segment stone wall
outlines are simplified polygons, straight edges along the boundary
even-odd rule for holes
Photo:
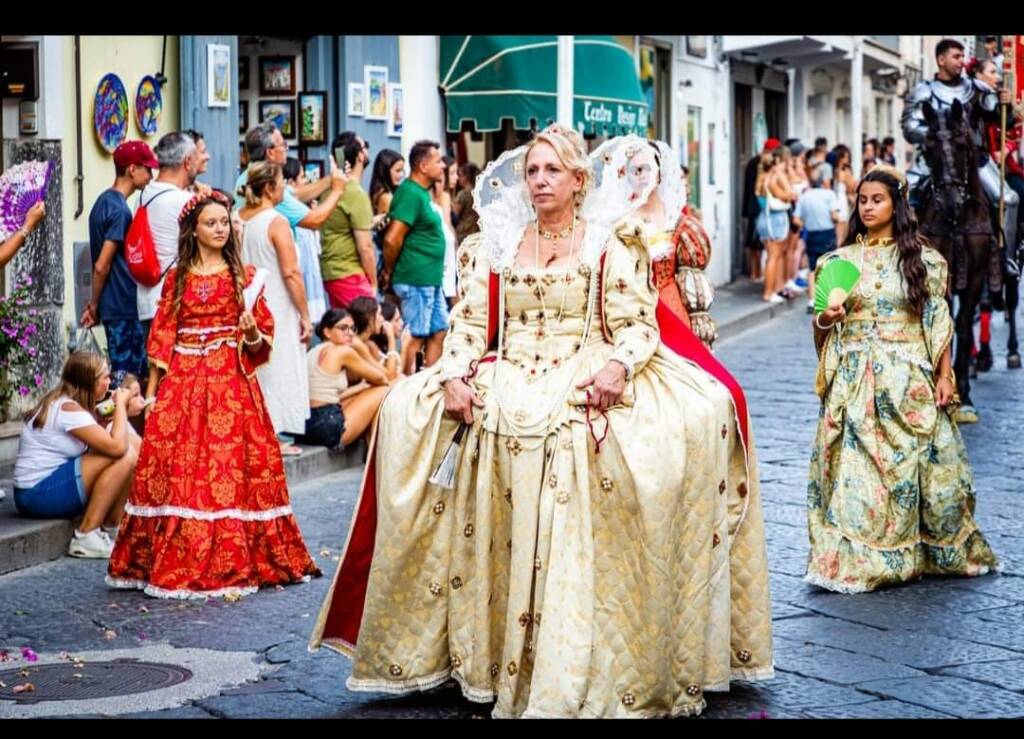
[[[7,267],[6,283],[9,288],[26,275],[32,278],[29,307],[37,310],[39,331],[34,338],[39,354],[26,376],[30,377],[37,372],[44,375],[44,389],[52,388],[59,378],[67,352],[68,335],[62,312],[65,295],[63,220],[63,167],[61,142],[46,140],[3,140],[3,160],[6,167],[29,160],[50,160],[55,163],[46,199],[46,218],[30,236],[27,243]],[[14,418],[29,407],[39,395],[35,393],[25,398],[16,395],[6,413],[7,418]],[[0,420],[4,419],[4,410],[0,408]]]

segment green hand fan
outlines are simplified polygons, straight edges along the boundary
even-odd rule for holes
[[[820,313],[830,307],[843,304],[860,277],[860,271],[852,262],[841,259],[833,259],[823,266],[815,281],[815,292],[814,307],[815,313]]]

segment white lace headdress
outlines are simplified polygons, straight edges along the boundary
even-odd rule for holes
[[[581,248],[581,262],[595,267],[617,223],[643,205],[655,187],[665,207],[667,221],[673,226],[687,199],[678,155],[666,142],[650,142],[633,134],[610,139],[599,146],[590,156],[593,168],[593,181],[579,213],[587,225]],[[527,144],[502,154],[478,176],[473,193],[483,239],[483,252],[496,272],[512,265],[526,228],[536,217],[524,176]],[[655,167],[655,147],[661,177],[651,176]],[[671,248],[670,242],[661,242],[662,251]]]
[[[686,201],[685,187],[675,151],[667,143],[659,141],[651,142],[633,134],[607,140],[591,154],[595,175],[595,183],[592,194],[583,208],[589,222],[596,221],[609,232],[619,220],[633,213],[643,205],[656,187],[665,208],[667,222],[672,228]],[[663,241],[652,249],[652,258],[660,257],[672,247],[670,241]]]
[[[483,241],[481,253],[489,260],[492,271],[499,272],[513,264],[526,227],[535,217],[524,175],[525,152],[528,147],[524,145],[503,153],[494,161],[489,164],[477,178],[473,192],[474,206],[479,216],[479,227]]]

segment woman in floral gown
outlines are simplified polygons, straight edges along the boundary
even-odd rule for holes
[[[830,590],[852,594],[912,580],[926,574],[979,576],[997,568],[997,560],[974,520],[975,494],[972,474],[960,432],[949,414],[957,401],[949,351],[954,331],[947,302],[947,266],[944,258],[920,237],[906,198],[906,180],[899,170],[880,164],[861,180],[847,244],[818,262],[818,275],[833,259],[848,259],[862,271],[859,282],[844,304],[828,309],[814,319],[819,361],[815,390],[823,402],[808,478],[808,517],[811,548],[806,581]]]
[[[475,195],[482,231],[463,242],[466,274],[440,362],[396,385],[382,407],[364,483],[342,561],[311,640],[352,656],[351,690],[400,694],[424,690],[454,678],[470,701],[495,702],[493,715],[500,717],[649,717],[700,713],[706,691],[727,690],[731,679],[759,680],[773,676],[765,546],[755,463],[748,468],[727,391],[661,345],[643,226],[633,218],[617,223],[627,201],[610,196],[596,212],[585,204],[592,171],[578,134],[553,126],[526,146],[504,154],[479,178]],[[468,423],[451,490],[429,482],[461,423]],[[611,187],[623,156],[613,158],[603,180]]]
[[[210,197],[196,197],[182,210],[178,267],[169,271],[147,345],[151,366],[147,396],[157,395],[147,422],[135,478],[109,567],[107,582],[113,587],[143,589],[149,595],[166,599],[252,594],[261,586],[292,583],[320,574],[307,550],[291,510],[281,454],[255,373],[269,359],[275,326],[252,267],[242,265],[237,239],[230,225],[230,199],[216,191]]]

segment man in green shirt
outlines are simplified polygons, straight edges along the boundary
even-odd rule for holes
[[[389,212],[390,223],[384,237],[384,267],[380,278],[386,287],[389,283],[401,301],[402,317],[411,333],[412,356],[423,350],[425,366],[430,366],[440,358],[449,318],[447,304],[442,287],[446,244],[441,218],[431,205],[430,188],[443,177],[445,168],[439,143],[431,141],[418,141],[412,148],[408,159],[411,175],[395,190]]]
[[[369,147],[363,139],[353,132],[347,131],[339,135],[331,145],[336,158],[341,156],[351,169],[349,182],[343,195],[321,228],[322,243],[321,268],[324,285],[331,307],[347,309],[353,300],[362,296],[376,298],[377,290],[376,250],[372,238],[373,214],[369,197],[359,184],[369,160]]]

